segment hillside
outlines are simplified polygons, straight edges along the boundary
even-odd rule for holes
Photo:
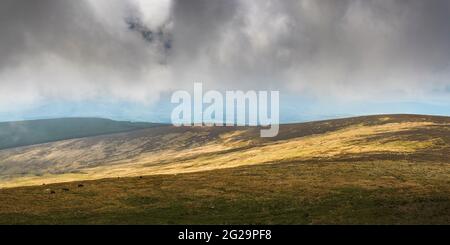
[[[413,115],[383,115],[323,121],[297,124],[281,125],[279,137],[271,138],[259,138],[259,128],[248,127],[157,127],[116,134],[66,140],[32,146],[4,150],[0,151],[0,186],[7,187],[106,178],[161,174],[175,174],[227,168],[249,165],[270,164],[297,161],[330,161],[395,160],[419,162],[426,161],[437,163],[448,163],[450,151],[450,118]]]
[[[120,132],[124,132],[156,126],[159,124],[127,122],[123,122],[97,118],[63,118],[59,119],[50,119],[23,121],[11,122],[0,122],[0,149],[10,148],[29,145],[51,142],[68,139],[93,136]]]
[[[188,128],[158,127],[123,133],[67,140],[0,151],[1,187],[15,187],[0,189],[0,224],[450,224],[450,118],[413,115],[382,115],[286,125],[282,125],[279,136],[271,139],[258,138],[258,128]]]
[[[116,178],[7,189],[0,189],[0,224],[450,224],[450,164],[400,161],[361,161],[359,162],[297,162],[259,165],[174,175],[158,175],[138,177]]]

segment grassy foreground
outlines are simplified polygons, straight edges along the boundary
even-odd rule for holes
[[[242,167],[173,175],[160,175],[125,178],[116,178],[7,189],[0,190],[0,224],[7,224],[450,224],[450,163],[411,163],[407,161],[381,161],[343,162],[296,162]]]

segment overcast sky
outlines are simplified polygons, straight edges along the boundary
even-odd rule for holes
[[[326,117],[344,115],[399,112],[411,113],[450,114],[450,0],[277,0],[79,0],[1,0],[0,5],[0,121],[29,118],[89,115],[124,119],[160,121],[169,116],[168,103],[171,91],[192,88],[194,82],[203,82],[207,89],[280,90],[282,98],[282,111],[296,114],[307,113]]]

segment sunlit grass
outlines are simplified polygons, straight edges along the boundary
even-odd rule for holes
[[[332,160],[344,155],[355,154],[365,155],[377,153],[390,154],[407,154],[433,147],[442,143],[442,139],[436,138],[429,138],[425,140],[419,140],[405,139],[401,137],[391,136],[373,140],[369,138],[386,133],[393,134],[442,125],[431,122],[403,122],[399,123],[389,123],[378,125],[366,125],[362,124],[354,125],[327,133],[309,135],[304,137],[260,143],[255,143],[237,138],[246,132],[242,130],[223,133],[217,138],[200,145],[192,145],[188,147],[180,147],[185,145],[195,137],[206,137],[207,131],[195,135],[191,132],[168,134],[161,137],[162,143],[172,145],[172,148],[138,154],[122,160],[111,159],[109,163],[105,163],[95,167],[87,168],[79,168],[80,172],[56,174],[46,173],[36,176],[22,176],[11,179],[5,179],[0,182],[0,186],[9,187],[28,185],[34,185],[81,180],[89,180],[112,177],[125,177],[145,175],[185,173],[268,163],[279,163],[297,160],[301,161],[317,159]],[[64,159],[76,159],[76,156],[83,154],[79,148],[72,149],[74,145],[67,142],[61,142],[60,144],[67,144],[68,151],[50,151],[44,158],[56,158],[58,154]],[[108,142],[100,142],[89,149],[88,155],[93,156],[104,154],[102,150]],[[67,168],[77,169],[77,162],[67,162]],[[132,143],[129,147],[135,147]]]
[[[243,167],[186,174],[106,179],[82,182],[83,187],[78,187],[79,182],[75,182],[0,190],[0,223],[55,224],[308,224],[450,224],[450,164],[425,163],[421,164],[399,161],[370,161],[357,163],[339,162],[307,163],[297,162]],[[48,194],[47,189],[55,190],[56,194]],[[70,191],[62,191],[66,187]]]

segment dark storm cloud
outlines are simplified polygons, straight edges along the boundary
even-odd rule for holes
[[[219,86],[224,84],[230,87],[292,89],[319,96],[328,95],[347,98],[385,95],[392,93],[402,96],[415,96],[441,87],[448,82],[450,49],[450,32],[447,24],[450,11],[449,2],[444,0],[420,1],[360,1],[356,0],[294,1],[175,1],[173,12],[174,55],[169,58],[178,71],[188,70],[182,74],[192,80],[201,80]]]
[[[126,31],[125,18],[139,19],[139,16],[131,16],[132,11],[128,11],[127,4],[120,4],[124,11],[117,15],[111,15],[118,20],[112,20],[117,25],[113,27],[104,24],[88,1],[50,0],[31,1],[25,0],[6,0],[1,2],[0,15],[1,20],[0,25],[1,41],[0,46],[1,66],[14,66],[28,58],[47,54],[56,55],[76,64],[81,64],[86,67],[93,66],[103,66],[130,72],[135,72],[150,60],[160,57],[150,57],[143,47],[143,42],[132,35],[121,37],[121,33]],[[162,36],[162,29],[157,29],[156,33]],[[165,42],[165,38],[161,38],[155,41]],[[153,31],[147,28],[147,32]],[[156,51],[155,55],[160,55]]]
[[[225,33],[226,29],[237,13],[238,7],[238,2],[235,0],[224,1],[218,0],[194,0],[190,1],[175,1],[173,8],[173,16],[174,28],[173,28],[175,43],[178,47],[177,49],[178,55],[185,55],[194,59],[199,55],[205,55],[206,52],[217,44]]]
[[[141,93],[143,81],[142,77],[146,75],[147,71],[159,66],[165,59],[167,47],[171,44],[167,36],[163,25],[153,30],[143,24],[140,28],[146,28],[146,32],[155,32],[158,37],[151,43],[146,42],[143,37],[127,26],[127,19],[133,18],[138,20],[143,17],[137,2],[112,0],[108,1],[99,0],[95,1],[47,0],[34,1],[20,0],[6,0],[0,2],[0,84],[2,88],[0,94],[7,104],[12,104],[11,97],[18,101],[22,97],[56,98],[81,99],[85,97],[95,98],[97,96],[119,96],[127,99],[135,97],[138,101],[146,98]],[[31,90],[26,93],[21,90]]]
[[[228,14],[219,27],[205,28],[205,32],[194,34],[201,37],[212,33],[221,32],[220,37],[199,46],[201,51],[208,47],[208,63],[219,64],[208,69],[217,71],[214,75],[225,74],[225,80],[235,81],[244,78],[246,83],[254,86],[264,81],[283,81],[279,86],[287,86],[310,93],[321,95],[328,93],[342,93],[343,97],[364,96],[368,93],[383,94],[390,90],[399,95],[403,93],[414,96],[440,86],[448,82],[450,47],[450,29],[448,24],[449,8],[450,2],[442,0],[422,1],[330,1],[260,1],[256,5],[243,0],[231,18]],[[190,22],[184,21],[183,26],[205,19],[203,14]],[[209,11],[214,14],[208,7],[202,7],[204,11]]]
[[[56,97],[82,99],[102,96],[139,101],[154,100],[161,92],[180,88],[191,87],[193,82],[202,81],[214,88],[247,89],[274,89],[287,90],[303,95],[340,99],[425,98],[433,97],[434,93],[448,95],[450,67],[450,2],[445,0],[387,0],[383,1],[367,0],[285,0],[281,1],[259,0],[133,0],[129,1],[111,0],[43,0],[39,1],[5,0],[0,3],[0,83],[3,102],[11,97],[41,99]],[[32,88],[24,92],[18,88]]]

